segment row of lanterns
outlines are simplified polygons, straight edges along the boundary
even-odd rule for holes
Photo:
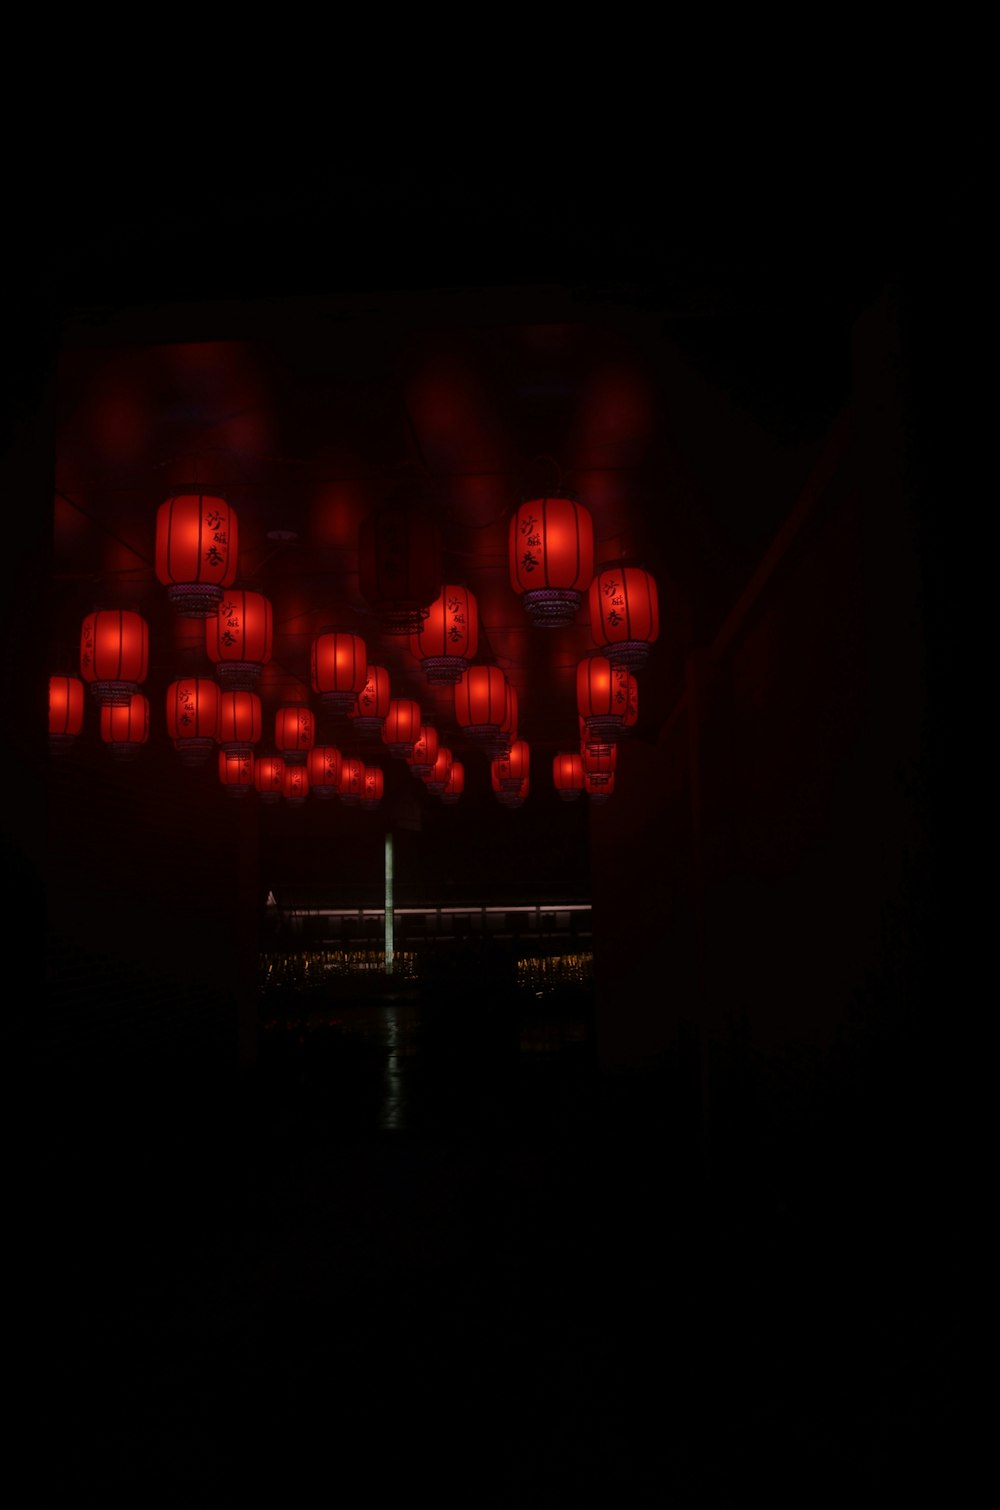
[[[233,588],[238,556],[238,517],[226,500],[213,494],[187,493],[169,498],[157,515],[156,574],[180,616],[205,620],[205,649],[218,678],[182,677],[167,689],[167,726],[184,761],[199,764],[219,745],[220,779],[229,789],[277,796],[276,759],[281,761],[282,796],[297,802],[309,791],[377,805],[384,778],[380,769],[355,762],[367,774],[341,778],[353,763],[332,746],[314,747],[314,716],[307,704],[285,705],[276,715],[274,756],[253,757],[262,729],[256,686],[273,650],[272,606],[264,594]],[[636,676],[659,633],[656,583],[642,567],[622,565],[594,569],[593,528],[589,512],[569,497],[550,497],[523,503],[508,527],[510,580],[533,624],[554,628],[574,622],[586,594],[596,651],[577,666],[580,751],[559,754],[553,760],[553,785],[565,801],[587,794],[600,801],[613,791],[616,743],[637,720]],[[359,581],[388,634],[403,635],[431,685],[453,685],[456,721],[467,739],[490,757],[492,788],[501,802],[517,807],[529,792],[528,744],[518,736],[516,693],[499,666],[478,664],[478,609],[474,595],[462,585],[441,583],[441,550],[436,525],[417,510],[390,507],[364,519],[359,535]],[[436,731],[423,723],[418,702],[391,697],[388,669],[369,663],[365,641],[355,633],[329,628],[313,638],[310,660],[311,687],[327,710],[350,719],[358,733],[376,735],[444,800],[456,800],[462,789],[461,764],[439,749]],[[140,690],[148,671],[148,628],[140,613],[126,610],[97,610],[85,617],[80,634],[80,674],[101,707],[101,735],[114,754],[135,753],[149,736],[149,707]],[[50,737],[53,745],[70,743],[83,727],[83,684],[75,677],[57,676],[50,680]],[[341,763],[336,781],[316,779],[315,751],[334,751]]]

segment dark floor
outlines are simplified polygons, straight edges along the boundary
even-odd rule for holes
[[[960,1415],[955,1375],[965,1238],[936,1171],[890,1178],[894,1153],[880,1148],[865,1178],[835,1177],[832,1161],[738,1159],[709,1172],[662,1075],[623,1083],[595,1074],[585,1053],[523,1052],[495,1072],[422,1049],[394,1052],[388,1031],[380,1043],[300,1044],[298,1054],[266,1045],[258,1070],[224,1088],[75,1081],[36,1098],[38,1161],[25,1308],[33,1377],[28,1431],[39,1433],[32,1503],[227,1504],[263,1498],[282,1505],[422,1503],[501,1510],[569,1505],[895,1504],[950,1478]]]

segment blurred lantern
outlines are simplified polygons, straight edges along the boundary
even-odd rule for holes
[[[220,689],[213,679],[192,676],[177,679],[168,686],[166,696],[166,714],[167,730],[184,764],[190,766],[202,765],[209,757],[216,742],[220,707]]]
[[[450,776],[453,764],[453,756],[451,750],[446,747],[439,747],[437,757],[433,766],[422,778],[428,791],[433,795],[439,796],[444,793]]]
[[[349,807],[359,805],[364,790],[365,776],[365,764],[359,757],[343,757],[339,786],[339,796],[342,802]]]
[[[244,690],[226,690],[219,693],[219,706],[218,725],[216,737],[224,753],[249,755],[259,741],[262,733],[262,712],[260,698],[256,692]]]
[[[262,802],[272,804],[278,802],[284,793],[284,780],[285,762],[281,756],[271,753],[256,757],[254,764],[254,786]]]
[[[214,613],[205,619],[205,644],[208,657],[213,662],[219,682],[225,687],[255,690],[259,684],[262,669],[271,659],[273,640],[273,612],[270,600],[258,592],[238,590],[227,592]]]
[[[292,806],[301,806],[305,802],[310,790],[307,766],[303,764],[290,764],[286,762],[282,778],[284,799]]]
[[[509,807],[520,807],[528,794],[529,786],[529,778],[526,774],[513,786],[505,785],[497,760],[492,760],[491,765],[491,786],[495,797],[501,805]]]
[[[318,694],[324,705],[336,713],[348,714],[356,707],[358,697],[365,689],[368,669],[367,652],[364,639],[350,631],[324,630],[313,639],[311,650],[311,678],[313,690]]]
[[[342,755],[337,747],[329,744],[313,745],[308,752],[306,764],[309,776],[310,789],[319,799],[328,800],[338,795],[342,763]]]
[[[83,682],[74,675],[57,674],[49,677],[48,721],[49,743],[52,750],[69,750],[82,730],[84,717],[85,689]]]
[[[311,708],[306,703],[293,703],[280,706],[275,714],[275,747],[288,764],[305,765],[308,752],[315,744],[315,717]]]
[[[614,783],[615,779],[613,772],[606,781],[600,782],[585,772],[584,777],[584,789],[591,803],[598,805],[605,803],[614,792]]]
[[[410,635],[427,615],[431,604],[440,592],[442,579],[441,564],[442,555],[440,533],[436,523],[427,514],[411,506],[390,504],[367,516],[361,523],[358,542],[359,587],[362,595],[378,615],[384,632],[393,635]]]
[[[517,792],[530,769],[530,750],[527,741],[519,739],[512,742],[508,755],[494,758],[493,763],[503,790]]]
[[[594,789],[607,786],[615,772],[617,760],[617,744],[613,743],[591,750],[584,742],[581,747],[581,759],[585,775],[589,780],[590,788]]]
[[[255,764],[253,751],[229,750],[223,747],[219,752],[219,773],[220,781],[230,796],[238,798],[244,796],[254,788]]]
[[[430,607],[427,616],[410,635],[410,647],[431,685],[453,685],[476,655],[478,644],[478,606],[474,595],[465,586],[445,585]]]
[[[561,800],[568,801],[578,800],[584,791],[584,772],[581,754],[569,752],[559,752],[553,758],[553,784]]]
[[[436,728],[426,724],[422,724],[413,745],[412,752],[406,759],[414,775],[423,778],[432,771],[438,754],[439,738]]]
[[[367,665],[364,687],[358,695],[354,706],[347,711],[355,729],[364,734],[381,735],[384,722],[391,700],[391,693],[389,672],[385,667],[377,665]]]
[[[465,773],[464,764],[459,760],[453,760],[447,782],[441,794],[441,802],[447,805],[453,805],[457,803],[464,792],[465,784]]]
[[[168,598],[182,617],[209,618],[215,614],[224,592],[235,580],[238,558],[238,527],[236,514],[225,499],[215,495],[193,492],[173,496],[161,505],[157,514],[155,568],[158,581],[168,587]]]
[[[637,692],[634,679],[624,665],[614,665],[604,656],[594,655],[579,662],[577,676],[577,698],[578,712],[585,725],[587,744],[612,743],[629,730],[637,714]]]
[[[421,725],[421,711],[418,703],[411,699],[391,699],[382,728],[382,738],[392,754],[408,760],[412,754],[414,743],[419,736]]]
[[[117,759],[131,759],[136,756],[141,746],[147,742],[149,734],[149,706],[147,698],[141,693],[133,693],[127,705],[103,704],[100,710],[100,729],[101,737],[110,753]]]
[[[473,665],[466,670],[455,685],[454,702],[456,720],[468,738],[481,746],[495,746],[500,737],[505,720],[509,715],[510,705],[507,694],[507,680],[501,668],[491,665]]]
[[[144,618],[136,612],[125,610],[97,610],[86,616],[82,623],[80,646],[80,669],[83,680],[89,684],[93,695],[100,704],[126,706],[145,680],[148,672],[148,627]]]
[[[363,769],[363,786],[359,805],[365,810],[375,810],[381,801],[384,793],[384,772],[380,767],[365,765]]]
[[[658,595],[655,580],[648,572],[637,566],[601,567],[591,582],[589,593],[589,609],[591,632],[596,645],[616,664],[622,664],[633,672],[643,666],[659,633]]]
[[[593,525],[591,515],[583,506],[568,497],[540,497],[520,505],[511,520],[508,541],[510,582],[515,592],[521,595],[524,608],[532,624],[541,627],[562,627],[573,623],[593,576]]]

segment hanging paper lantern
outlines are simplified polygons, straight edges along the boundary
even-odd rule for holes
[[[441,796],[441,801],[446,805],[453,805],[457,803],[464,792],[465,784],[465,771],[463,762],[459,760],[453,760],[448,778]]]
[[[238,558],[238,527],[236,514],[225,499],[215,495],[193,492],[172,496],[161,505],[157,515],[155,568],[158,581],[167,587],[169,600],[182,617],[208,618],[215,614],[224,592],[235,580]]]
[[[82,623],[80,646],[80,667],[82,679],[90,685],[92,694],[100,704],[126,706],[145,680],[148,672],[148,627],[144,618],[136,612],[125,610],[98,610],[86,616]]]
[[[205,619],[205,644],[208,657],[213,662],[218,680],[225,687],[255,690],[259,683],[262,669],[271,659],[273,643],[273,612],[270,600],[260,593],[246,590],[231,590],[226,592],[214,613]]]
[[[306,703],[293,703],[280,706],[275,715],[275,746],[287,764],[305,765],[308,752],[315,744],[315,717],[311,708]]]
[[[306,763],[310,784],[310,789],[319,799],[328,800],[338,795],[342,764],[342,756],[338,747],[328,744],[313,746],[308,752]]]
[[[375,810],[381,801],[384,793],[384,772],[380,767],[365,765],[363,769],[363,787],[359,805],[365,810]]]
[[[343,758],[339,787],[339,797],[346,806],[359,806],[365,785],[365,764],[360,758],[351,756]]]
[[[591,582],[589,593],[589,611],[591,631],[595,644],[614,662],[635,671],[643,666],[659,633],[658,595],[655,579],[639,566],[601,567]]]
[[[391,700],[391,692],[389,672],[384,666],[370,665],[366,669],[366,677],[364,687],[357,697],[354,706],[347,711],[356,731],[365,734],[380,735]]]
[[[133,759],[149,737],[149,706],[147,698],[138,692],[132,695],[127,704],[102,704],[100,711],[100,733],[109,753],[118,759]]]
[[[553,784],[561,800],[568,802],[578,800],[584,791],[584,772],[581,754],[569,752],[559,752],[553,758]]]
[[[614,774],[610,775],[606,781],[598,782],[585,771],[584,776],[584,789],[591,803],[600,805],[608,801],[614,790]]]
[[[593,750],[584,742],[581,746],[581,758],[585,776],[589,779],[590,787],[595,789],[607,786],[614,774],[616,768],[618,748],[616,743],[611,743]]]
[[[517,792],[530,769],[530,749],[527,741],[519,739],[512,742],[508,755],[495,757],[492,763],[496,770],[502,790]]]
[[[262,734],[262,712],[260,698],[256,692],[241,689],[221,691],[219,695],[219,712],[216,738],[224,753],[251,755]]]
[[[431,685],[453,685],[476,655],[478,644],[478,607],[474,594],[463,586],[445,585],[429,608],[427,615],[410,635],[410,647]]]
[[[491,763],[491,787],[494,795],[501,805],[509,807],[520,807],[528,794],[529,786],[529,778],[526,774],[513,786],[505,785],[498,762],[494,759]]]
[[[358,697],[365,690],[368,666],[365,642],[361,637],[349,631],[326,630],[314,638],[311,649],[311,675],[312,687],[326,707],[337,713],[349,714],[356,706]]]
[[[57,674],[49,677],[48,720],[49,743],[52,750],[69,750],[82,730],[84,717],[85,693],[84,682],[72,675]]]
[[[635,681],[625,666],[613,664],[606,656],[594,655],[579,662],[577,677],[577,711],[584,721],[587,745],[614,742],[629,730],[637,714],[637,693]]]
[[[307,766],[303,764],[291,764],[286,762],[282,778],[284,799],[292,806],[300,806],[304,804],[310,790]]]
[[[202,765],[209,757],[216,742],[220,708],[220,689],[213,679],[193,676],[177,679],[168,686],[166,696],[166,716],[167,730],[184,764],[190,766]]]
[[[414,744],[419,735],[421,724],[421,711],[418,703],[411,699],[391,699],[382,728],[382,738],[392,754],[408,760],[412,754]]]
[[[257,756],[254,763],[254,785],[261,801],[270,804],[277,803],[284,794],[284,779],[285,763],[282,757],[274,753]]]
[[[254,755],[251,750],[228,749],[224,747],[219,750],[219,778],[229,796],[241,798],[254,789],[255,765]]]
[[[432,770],[438,754],[439,738],[436,728],[426,724],[422,724],[413,745],[411,754],[406,758],[414,775],[423,778]]]
[[[454,702],[456,720],[468,738],[484,746],[495,745],[500,738],[505,719],[509,716],[508,684],[503,671],[498,667],[491,665],[473,665],[466,670],[455,685]]]
[[[540,627],[562,627],[573,623],[593,577],[593,525],[591,515],[582,505],[566,496],[537,498],[521,504],[511,520],[508,541],[509,571],[512,589],[521,596],[524,609],[533,624]]]
[[[358,544],[359,587],[363,597],[378,614],[385,634],[409,635],[419,626],[440,591],[442,550],[439,528],[429,515],[411,506],[390,504],[367,516],[361,523]]]
[[[446,789],[453,765],[453,756],[451,750],[446,747],[439,746],[437,757],[432,768],[422,778],[428,791],[433,795],[438,796],[442,795]]]

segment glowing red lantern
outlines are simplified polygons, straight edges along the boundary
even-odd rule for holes
[[[635,681],[624,665],[615,665],[606,656],[594,655],[578,663],[577,684],[577,700],[579,716],[584,720],[587,744],[612,743],[629,730],[637,715],[637,694]]]
[[[590,513],[581,505],[567,496],[537,498],[521,504],[511,520],[508,539],[510,581],[533,624],[540,627],[560,627],[572,624],[593,578],[593,523]]]
[[[219,778],[228,795],[237,798],[243,797],[254,788],[255,765],[253,751],[221,748],[219,752]]]
[[[149,706],[147,698],[140,692],[133,694],[127,704],[102,704],[100,711],[100,727],[101,737],[110,753],[117,759],[131,759],[135,757],[142,745],[147,742],[149,734]]]
[[[69,749],[82,730],[84,718],[85,690],[83,682],[77,676],[58,674],[49,677],[48,721],[49,743],[54,750]]]
[[[83,680],[89,684],[93,695],[100,704],[126,706],[145,680],[148,672],[148,627],[144,618],[136,612],[125,610],[98,610],[86,616],[82,623],[80,646],[80,669]]]
[[[441,539],[437,524],[421,510],[405,505],[388,505],[364,518],[359,529],[358,552],[359,587],[364,599],[378,612],[384,633],[408,636],[418,627],[441,589]]]
[[[453,685],[475,656],[478,648],[478,606],[474,595],[464,586],[445,585],[429,608],[428,613],[410,637],[410,649],[419,661],[429,683],[433,685]]]
[[[508,754],[494,758],[492,763],[496,770],[502,790],[517,792],[530,769],[530,749],[527,741],[518,739],[512,742]]]
[[[422,778],[431,772],[437,757],[439,745],[439,737],[435,727],[422,723],[407,761],[415,775]]]
[[[273,610],[269,599],[256,591],[237,590],[227,592],[213,615],[205,618],[205,641],[208,657],[213,662],[219,682],[226,687],[254,690],[258,686],[263,666],[271,660],[273,641]]]
[[[480,744],[495,745],[499,738],[510,708],[507,679],[501,669],[492,665],[473,665],[466,670],[455,685],[454,702],[456,720],[468,738]]]
[[[559,752],[553,758],[553,784],[561,800],[568,802],[578,800],[584,791],[584,774],[582,758],[580,754],[569,752]]]
[[[254,786],[262,802],[274,804],[284,795],[284,780],[285,762],[281,756],[274,754],[266,754],[256,757],[254,764]]]
[[[382,728],[382,739],[393,754],[408,760],[412,754],[414,743],[419,736],[421,725],[421,711],[418,703],[411,699],[391,699]]]
[[[287,764],[304,765],[309,751],[315,743],[315,717],[311,708],[305,703],[283,704],[275,713],[275,746]]]
[[[384,772],[380,767],[365,765],[363,769],[363,788],[360,800],[360,806],[367,810],[376,810],[384,794]]]
[[[356,757],[344,757],[342,762],[339,789],[340,800],[347,806],[359,805],[365,786],[365,766],[363,761]]]
[[[433,795],[439,796],[444,793],[450,776],[453,764],[453,756],[451,750],[446,747],[439,746],[437,757],[433,766],[422,778],[429,792]]]
[[[347,714],[356,707],[358,697],[365,689],[368,669],[367,652],[364,639],[350,631],[325,630],[314,638],[311,649],[311,678],[313,690],[319,695],[323,704],[335,712]]]
[[[306,763],[309,776],[310,788],[318,798],[328,800],[338,795],[342,764],[342,754],[336,746],[324,744],[313,746],[308,752]]]
[[[224,592],[235,580],[238,557],[238,526],[236,513],[224,498],[215,495],[194,492],[176,495],[166,500],[158,510],[156,531],[155,568],[158,581],[168,587],[168,598],[182,617],[208,618],[215,614]]]
[[[584,772],[590,783],[590,787],[594,789],[607,786],[615,772],[617,760],[617,743],[612,743],[592,749],[584,742],[581,747],[581,758]]]
[[[447,805],[453,805],[457,803],[464,792],[465,784],[465,771],[463,762],[459,760],[453,760],[447,782],[441,794],[441,802]]]
[[[300,806],[305,802],[310,790],[307,766],[303,764],[290,764],[286,762],[283,773],[282,781],[283,787],[283,796],[288,803],[293,806]]]
[[[498,762],[494,759],[491,763],[491,785],[494,795],[501,804],[508,807],[520,807],[528,794],[529,786],[529,779],[527,775],[523,777],[512,787],[505,785]]]
[[[584,789],[591,803],[598,805],[605,803],[614,792],[614,773],[610,775],[606,781],[598,782],[585,771],[584,776]]]
[[[655,579],[639,566],[605,567],[599,568],[589,588],[589,609],[591,632],[596,645],[615,663],[624,665],[634,671],[646,663],[652,643],[659,637],[658,595]]]
[[[220,691],[218,724],[216,737],[224,753],[251,755],[253,748],[260,740],[262,732],[262,712],[260,698],[256,692],[240,689]]]
[[[217,734],[220,708],[220,689],[213,679],[192,676],[178,679],[168,686],[166,696],[166,714],[167,730],[184,764],[190,766],[201,765],[207,760],[214,746]]]
[[[369,665],[366,670],[366,680],[363,688],[356,698],[355,705],[347,711],[355,729],[364,734],[380,735],[391,700],[391,690],[389,672],[384,666]]]

